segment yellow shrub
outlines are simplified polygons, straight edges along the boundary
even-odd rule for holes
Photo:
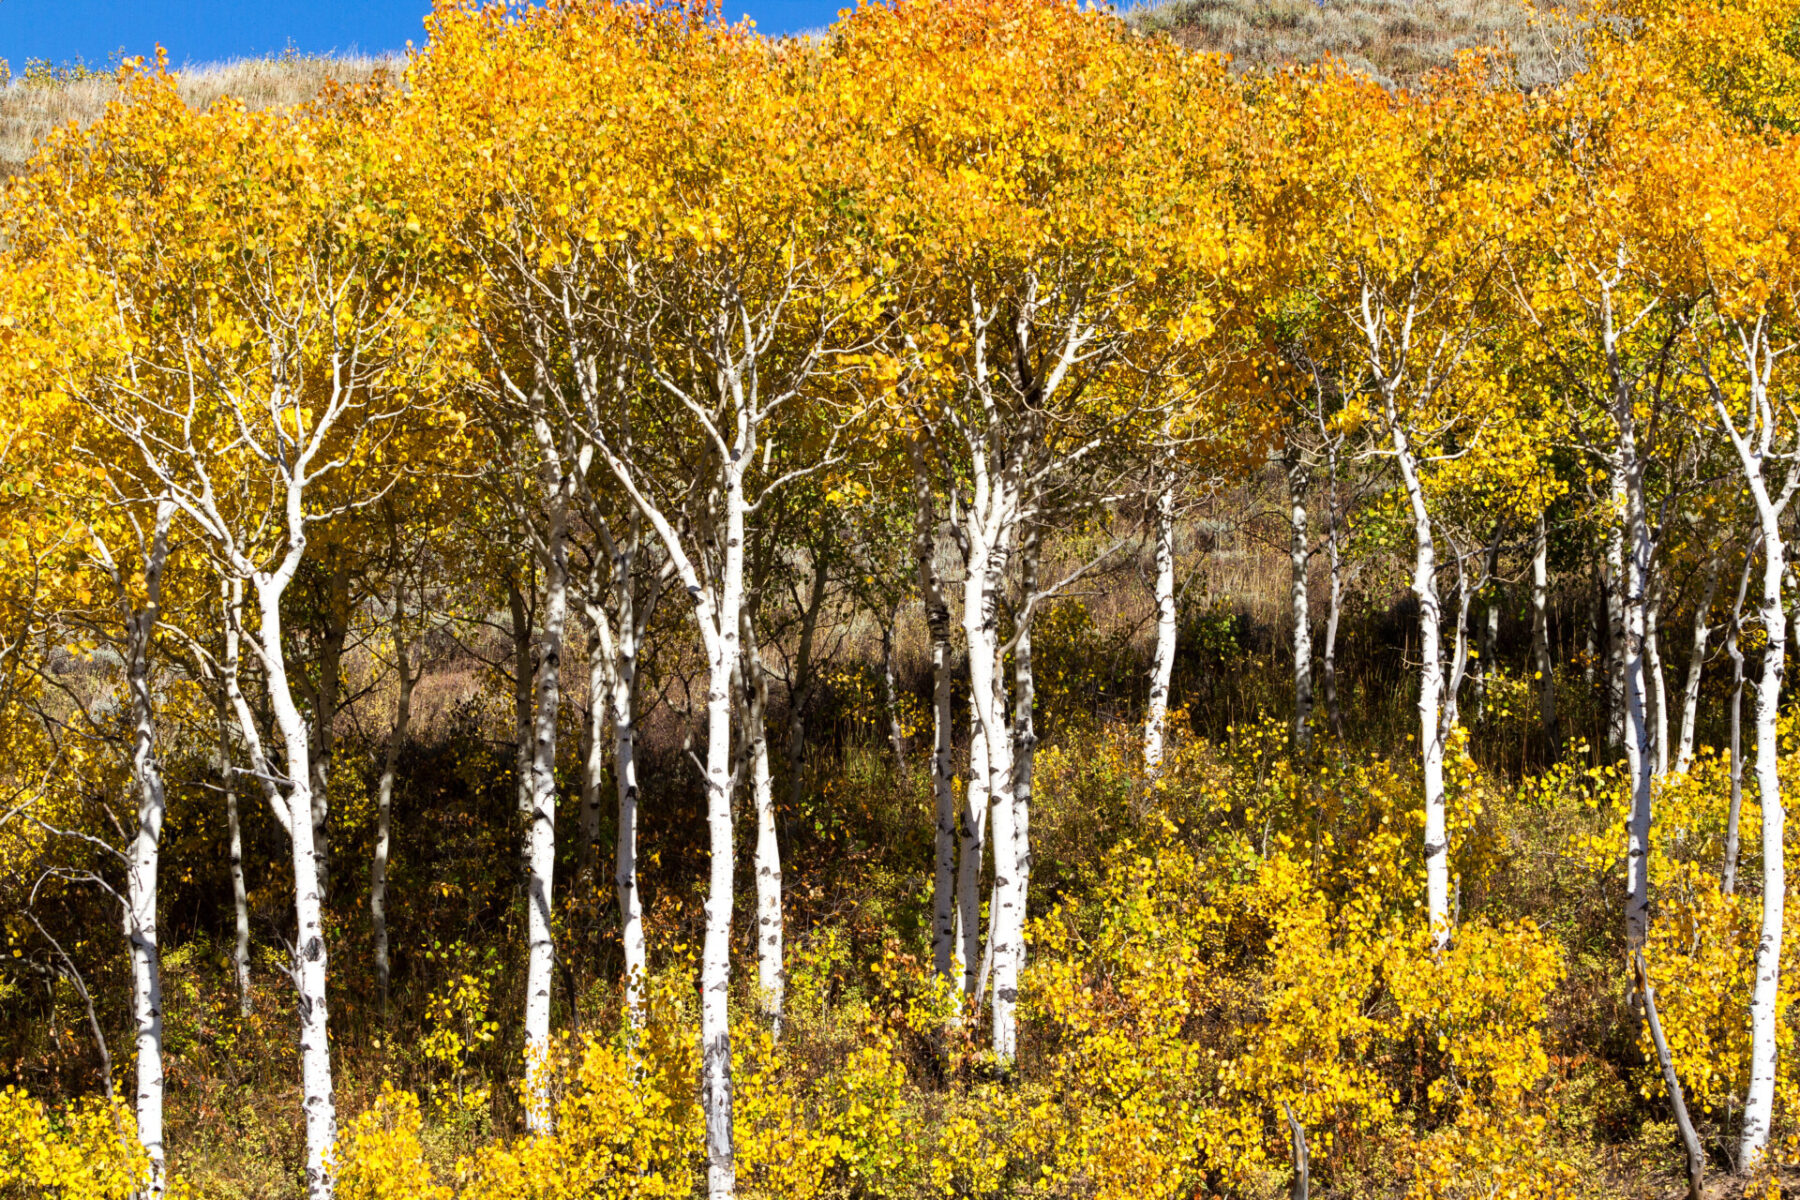
[[[697,1176],[701,1121],[693,1085],[698,1073],[697,1039],[681,1028],[654,1023],[640,1033],[636,1049],[590,1040],[585,1046],[570,1089],[555,1107],[554,1133],[488,1147],[459,1164],[463,1200],[637,1200],[690,1195]]]
[[[420,1137],[422,1122],[417,1098],[384,1082],[377,1104],[353,1120],[340,1135],[336,1155],[338,1200],[450,1200],[450,1189],[436,1183],[424,1158]]]
[[[96,1100],[80,1101],[61,1111],[51,1111],[16,1088],[0,1089],[0,1197],[36,1200],[127,1200],[148,1180],[148,1159],[137,1139],[133,1119],[124,1109]]]
[[[786,1069],[787,1063],[767,1031],[743,1031],[734,1038],[734,1141],[739,1185],[743,1194],[779,1200],[811,1200],[820,1195],[839,1151],[836,1138],[817,1132],[808,1121],[813,1117],[806,1096]]]
[[[1473,1110],[1465,1119],[1425,1137],[1411,1147],[1405,1164],[1412,1179],[1405,1200],[1569,1200],[1589,1193],[1578,1185],[1581,1177],[1574,1165],[1559,1157],[1542,1118],[1514,1113],[1491,1115]]]

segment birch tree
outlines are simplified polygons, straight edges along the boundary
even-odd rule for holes
[[[385,191],[374,110],[354,104],[296,115],[250,115],[229,104],[195,115],[180,100],[168,75],[146,74],[128,80],[127,101],[89,131],[65,135],[61,179],[33,196],[43,222],[58,229],[71,260],[57,279],[46,275],[43,302],[51,310],[77,296],[103,297],[112,335],[130,354],[63,383],[99,427],[124,445],[223,578],[248,586],[259,611],[243,637],[261,668],[284,754],[278,767],[265,763],[289,837],[295,893],[294,963],[310,1196],[329,1197],[335,1120],[327,1026],[326,954],[313,838],[309,731],[292,686],[281,602],[302,563],[312,527],[380,496],[397,472],[387,456],[413,413],[436,331],[419,318],[421,288],[408,263],[407,211]]]
[[[1207,293],[1165,284],[1218,271],[1224,256],[1218,223],[1161,220],[1175,211],[1211,216],[1212,158],[1170,153],[1184,136],[1210,136],[1217,103],[1208,69],[1178,62],[1171,51],[1147,60],[1128,55],[1121,27],[1050,4],[1008,14],[987,5],[862,10],[840,27],[839,58],[857,78],[858,121],[875,157],[895,156],[904,174],[889,211],[894,245],[921,273],[906,275],[895,352],[916,379],[915,419],[932,439],[937,494],[949,496],[966,569],[961,606],[972,697],[971,793],[986,796],[995,878],[991,924],[993,1052],[1005,1063],[1016,1055],[1015,1018],[1029,875],[1029,763],[1035,736],[1019,711],[1008,713],[1003,677],[1002,592],[1017,555],[1041,527],[1060,482],[1101,465],[1109,447],[1136,435],[1145,412],[1125,378],[1126,367],[1153,360],[1173,329],[1199,339],[1212,329]],[[1036,599],[1016,613],[1013,640],[1024,646]],[[1134,194],[1165,197],[1156,214],[1124,202]]]

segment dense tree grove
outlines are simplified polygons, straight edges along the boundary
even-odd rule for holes
[[[404,73],[276,112],[184,104],[163,64],[126,66],[104,117],[51,135],[0,205],[0,1197],[459,1197],[1544,1197],[1661,1194],[1711,1175],[1771,1196],[1800,1164],[1800,1108],[1783,793],[1800,773],[1800,719],[1783,694],[1800,516],[1798,8],[1788,0],[1657,0],[1558,14],[1565,79],[1524,89],[1504,52],[1472,53],[1416,89],[1385,88],[1334,63],[1244,72],[1063,0],[905,0],[864,4],[817,38],[772,41],[698,3],[443,4]]]

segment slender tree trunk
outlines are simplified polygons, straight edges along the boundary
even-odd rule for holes
[[[964,629],[969,650],[972,702],[984,734],[988,794],[992,807],[991,840],[994,866],[996,902],[989,916],[989,936],[993,943],[992,1048],[1001,1063],[1010,1063],[1015,1056],[1018,959],[1015,930],[1022,929],[1021,908],[1013,794],[1012,740],[999,671],[999,594],[1008,561],[1007,526],[1000,521],[980,519],[972,505],[968,533],[972,552],[965,590]]]
[[[1321,679],[1326,707],[1333,736],[1340,740],[1344,737],[1342,712],[1337,686],[1336,661],[1338,631],[1342,614],[1344,583],[1339,536],[1339,518],[1335,496],[1336,460],[1335,451],[1330,458],[1333,483],[1333,496],[1329,513],[1326,545],[1329,571],[1328,609],[1321,663]]]
[[[636,666],[634,646],[631,657],[615,675],[613,700],[615,784],[618,803],[618,824],[614,870],[615,893],[620,912],[622,945],[628,1019],[633,1028],[641,1025],[644,1018],[644,991],[647,973],[647,944],[643,924],[643,910],[637,875],[638,787],[635,739]]]
[[[527,963],[525,1029],[527,1057],[527,1121],[534,1133],[550,1132],[549,1075],[551,996],[555,967],[553,883],[555,861],[556,745],[560,704],[560,663],[565,637],[569,578],[566,524],[573,481],[565,477],[557,480],[543,550],[544,591],[532,739],[531,802],[526,834],[527,880]]]
[[[132,1004],[137,1055],[135,1093],[137,1132],[150,1166],[144,1195],[160,1198],[166,1190],[166,1160],[163,1139],[163,1020],[157,895],[161,836],[168,805],[158,757],[149,661],[160,609],[160,597],[174,504],[165,500],[157,506],[155,527],[144,565],[145,599],[136,608],[126,599],[127,686],[132,720],[132,769],[137,818],[129,848],[124,932],[129,946],[132,972]]]
[[[312,772],[311,799],[316,858],[319,872],[321,898],[328,901],[331,894],[331,863],[328,830],[329,806],[329,781],[335,747],[335,727],[342,695],[342,658],[350,623],[349,569],[341,560],[330,569],[327,585],[326,607],[320,632],[317,682],[309,689],[313,710],[311,753]]]
[[[1035,688],[1031,638],[1032,604],[1038,593],[1042,531],[1034,524],[1021,544],[1021,606],[1014,644],[1014,705],[1012,735],[1012,800],[1014,808],[1014,837],[1018,901],[1011,940],[1015,948],[1016,971],[1023,972],[1027,953],[1024,935],[1029,903],[1029,888],[1033,861],[1030,836],[1032,797],[1037,739],[1034,720]]]
[[[1669,763],[1668,744],[1668,696],[1660,652],[1658,629],[1662,599],[1660,585],[1654,587],[1644,615],[1645,631],[1644,649],[1645,667],[1649,683],[1647,698],[1653,713],[1651,736],[1653,740],[1653,776],[1667,775]]]
[[[529,827],[533,807],[533,681],[535,675],[531,610],[536,604],[530,602],[518,580],[509,573],[506,581],[513,643],[515,787],[520,832],[520,877],[528,879],[531,871]],[[531,602],[536,600],[535,572],[530,578]]]
[[[250,922],[247,903],[247,891],[243,863],[241,828],[234,771],[231,762],[226,713],[221,709],[219,716],[221,740],[221,776],[225,797],[228,839],[228,866],[233,895],[234,929],[233,962],[241,1016],[250,1016],[253,1007],[250,973]]]
[[[1745,562],[1735,605],[1727,629],[1726,652],[1733,665],[1733,676],[1728,715],[1729,735],[1729,795],[1724,865],[1722,873],[1722,891],[1727,895],[1734,895],[1740,851],[1740,822],[1742,799],[1743,764],[1741,727],[1742,697],[1746,680],[1745,663],[1740,641],[1743,609],[1754,559],[1754,548],[1746,549]]]
[[[782,868],[773,800],[766,723],[768,683],[747,604],[742,619],[743,733],[750,762],[756,820],[754,859],[757,923],[758,1009],[777,1040],[781,1034],[784,1004],[784,938]]]
[[[1723,560],[1723,553],[1716,549],[1708,558],[1703,592],[1695,608],[1693,620],[1693,640],[1683,688],[1683,703],[1675,771],[1686,774],[1693,759],[1699,698],[1703,671],[1710,633],[1710,617]]]
[[[896,774],[904,776],[907,768],[907,747],[900,709],[895,659],[896,649],[895,627],[898,617],[898,606],[889,608],[882,631],[883,700],[888,726],[888,738],[894,758]]]
[[[330,1200],[334,1182],[331,1156],[336,1142],[335,1110],[328,1035],[327,978],[328,959],[322,920],[322,903],[313,840],[309,730],[296,703],[287,675],[280,610],[281,597],[293,574],[289,569],[254,577],[260,615],[256,649],[264,670],[267,696],[284,749],[289,833],[295,891],[296,938],[292,976],[296,987],[303,1102],[306,1134],[306,1170],[310,1200]]]
[[[398,764],[409,729],[411,701],[417,678],[404,628],[404,594],[397,588],[392,634],[398,689],[394,719],[384,756],[377,789],[375,845],[371,865],[370,910],[377,988],[382,1022],[385,1027],[390,1021],[391,968],[387,914],[387,887],[391,848],[392,800]]]
[[[1541,512],[1537,519],[1533,542],[1531,603],[1532,611],[1532,643],[1540,712],[1540,724],[1550,758],[1554,759],[1558,753],[1559,743],[1554,665],[1551,657],[1548,612],[1548,548],[1547,525]]]
[[[1779,518],[1786,501],[1771,502],[1761,477],[1761,458],[1753,460],[1740,442],[1739,448],[1759,512],[1763,558],[1760,616],[1766,638],[1755,710],[1757,752],[1756,771],[1761,822],[1762,879],[1761,922],[1750,1011],[1751,1037],[1750,1075],[1739,1154],[1740,1168],[1747,1170],[1759,1165],[1770,1136],[1777,1079],[1780,1024],[1780,959],[1782,951],[1785,892],[1785,811],[1781,789],[1779,721],[1787,626],[1783,593],[1784,547]]]
[[[935,814],[933,892],[933,964],[940,977],[950,978],[956,975],[959,955],[957,932],[957,856],[958,818],[954,784],[951,655],[951,619],[937,562],[937,519],[935,503],[919,446],[912,444],[915,510],[914,551],[920,592],[924,607],[931,655],[933,736],[930,760]],[[975,862],[979,865],[979,834]]]
[[[1596,568],[1594,588],[1591,596],[1588,621],[1585,630],[1583,673],[1583,681],[1591,690],[1596,681],[1604,641],[1603,634],[1606,618],[1605,582],[1603,570]]]
[[[1420,692],[1418,707],[1424,793],[1424,854],[1427,876],[1427,914],[1436,947],[1448,946],[1450,930],[1446,804],[1444,773],[1445,736],[1443,702],[1444,683],[1441,644],[1441,610],[1436,578],[1435,542],[1424,490],[1409,443],[1389,401],[1388,421],[1409,502],[1415,533],[1415,557],[1412,589],[1419,604],[1420,639]]]
[[[1289,551],[1291,606],[1293,625],[1293,682],[1295,703],[1292,736],[1295,747],[1302,750],[1309,744],[1313,692],[1309,584],[1310,547],[1306,503],[1308,476],[1304,463],[1298,454],[1291,454],[1285,470],[1289,507],[1290,540]]]
[[[589,615],[588,698],[582,737],[582,769],[577,856],[577,876],[586,896],[592,898],[597,879],[606,748],[611,740],[610,706],[613,692],[612,677],[617,665],[610,647],[603,643],[594,625],[593,614],[597,606],[590,601],[583,609]]]
[[[1623,481],[1625,528],[1629,551],[1620,608],[1624,625],[1620,651],[1614,657],[1623,664],[1626,766],[1632,785],[1632,803],[1628,821],[1626,929],[1628,948],[1642,947],[1647,935],[1649,906],[1648,877],[1654,759],[1646,704],[1645,649],[1648,576],[1651,568],[1651,547],[1634,441],[1628,432],[1623,438],[1618,472]]]
[[[788,743],[787,754],[791,808],[797,812],[805,796],[806,719],[815,687],[814,652],[818,619],[823,608],[829,577],[823,546],[814,555],[812,578],[808,595],[801,613],[801,629],[789,686]]]
[[[716,613],[704,592],[697,597],[699,619],[709,644],[707,783],[707,821],[711,848],[701,972],[702,1105],[706,1129],[709,1200],[730,1200],[735,1194],[735,1171],[729,1013],[731,932],[735,865],[732,820],[732,683],[738,670],[744,585],[744,548],[746,505],[740,463],[734,462],[727,472],[724,501],[726,524]]]
[[[1175,526],[1175,486],[1172,478],[1165,477],[1156,495],[1155,560],[1156,564],[1155,597],[1157,609],[1156,639],[1153,656],[1144,740],[1144,762],[1146,774],[1153,778],[1160,773],[1164,750],[1167,711],[1177,646],[1178,618],[1176,599]]]
[[[1605,545],[1605,582],[1606,620],[1608,747],[1618,749],[1626,741],[1628,717],[1626,650],[1630,639],[1626,613],[1629,584],[1626,575],[1628,514],[1622,522],[1609,527]],[[1624,513],[1629,504],[1625,465],[1616,461],[1613,470],[1612,500],[1616,511]]]
[[[970,762],[962,822],[957,870],[957,964],[963,977],[963,991],[966,996],[976,995],[982,955],[980,879],[985,851],[989,802],[987,764],[987,737],[982,718],[971,695],[970,708]]]
[[[1501,531],[1497,529],[1489,546],[1486,567],[1486,581],[1482,590],[1486,592],[1477,660],[1476,685],[1478,712],[1485,720],[1488,710],[1490,673],[1495,669],[1500,627],[1500,611],[1502,598],[1498,578],[1501,543]]]

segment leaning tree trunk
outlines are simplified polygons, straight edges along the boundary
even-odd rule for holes
[[[375,845],[371,865],[370,909],[372,939],[381,1019],[384,1026],[389,1023],[391,970],[387,908],[387,889],[391,850],[392,800],[399,759],[409,728],[412,696],[417,679],[403,627],[404,611],[403,601],[397,592],[393,625],[393,642],[398,688],[394,719],[384,756],[377,789]]]
[[[1156,563],[1155,596],[1157,612],[1156,636],[1152,664],[1144,740],[1144,763],[1147,776],[1154,777],[1160,773],[1164,752],[1167,711],[1177,646],[1178,618],[1176,599],[1175,526],[1175,496],[1173,479],[1166,479],[1156,495],[1155,559]]]

